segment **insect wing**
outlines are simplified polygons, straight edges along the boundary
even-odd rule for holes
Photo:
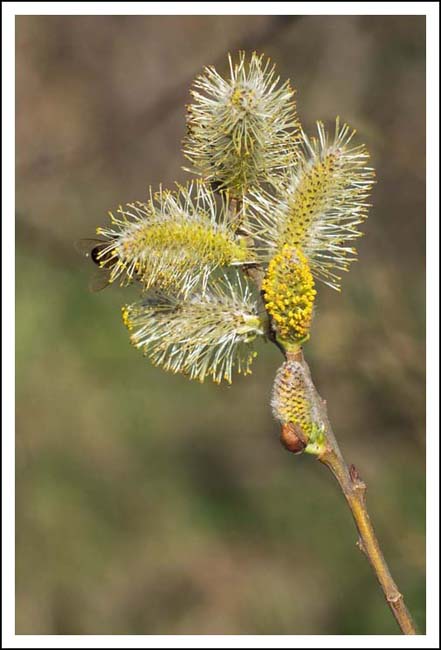
[[[110,272],[105,269],[99,269],[90,279],[88,286],[91,292],[98,292],[110,286]]]
[[[104,243],[104,241],[99,239],[89,239],[80,239],[74,242],[74,246],[78,253],[79,253],[85,257],[91,258],[91,254],[92,250]]]

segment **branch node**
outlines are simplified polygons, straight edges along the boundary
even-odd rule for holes
[[[389,595],[388,594],[386,598],[388,603],[392,604],[396,604],[398,602],[403,599],[403,595],[399,592],[396,592],[396,593]]]
[[[364,500],[367,488],[366,484],[365,484],[360,475],[358,470],[353,463],[349,467],[349,472],[350,478],[355,490],[360,493],[361,498]]]
[[[349,467],[349,472],[352,482],[357,482],[361,480],[361,478],[357,468],[356,468],[354,464],[351,464]]]

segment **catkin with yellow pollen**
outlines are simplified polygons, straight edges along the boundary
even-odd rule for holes
[[[286,244],[300,249],[307,258],[315,279],[323,282],[336,290],[340,290],[341,279],[340,272],[349,270],[351,263],[358,258],[353,242],[361,236],[360,226],[367,217],[369,205],[368,201],[375,178],[375,171],[369,165],[369,154],[364,145],[353,144],[354,130],[337,119],[334,134],[329,134],[322,123],[317,123],[317,135],[311,138],[302,132],[303,141],[296,165],[282,171],[276,192],[268,190],[261,186],[252,188],[243,202],[249,216],[248,231],[267,250],[269,259]]]
[[[269,265],[267,273],[262,285],[263,294],[266,308],[272,318],[278,339],[287,348],[300,345],[308,339],[311,322],[316,291],[314,287],[314,280],[307,260],[304,254],[297,248],[285,245],[279,253],[274,256]]]
[[[217,201],[212,190],[199,181],[182,186],[173,191],[162,189],[155,193],[151,190],[146,203],[136,202],[119,208],[115,215],[111,213],[111,222],[109,226],[97,228],[97,233],[104,238],[98,257],[100,264],[109,269],[109,282],[118,281],[123,286],[133,281],[139,282],[145,290],[156,288],[178,291],[185,297],[199,286],[206,288],[210,275],[221,267],[238,266],[251,262],[255,259],[255,252],[230,224],[229,196],[224,195],[221,201]]]
[[[243,194],[263,180],[272,178],[275,172],[294,165],[297,159],[296,145],[300,139],[300,131],[294,98],[295,92],[288,81],[280,84],[273,65],[267,58],[254,52],[250,55],[240,52],[236,61],[229,57],[230,73],[225,79],[212,67],[206,67],[201,75],[196,78],[190,93],[194,101],[187,109],[187,135],[184,141],[184,155],[191,161],[194,171],[207,181],[215,184],[220,191],[228,190],[233,197],[242,199]]]
[[[223,380],[230,384],[234,373],[246,375],[251,372],[251,366],[257,354],[254,348],[254,340],[264,335],[264,325],[259,314],[257,298],[251,286],[240,278],[238,271],[231,271],[212,280],[205,291],[194,292],[185,298],[180,294],[170,294],[160,290],[148,291],[142,302],[122,307],[122,319],[130,334],[130,342],[156,365],[174,373],[178,372],[202,382],[208,377],[218,384]]]

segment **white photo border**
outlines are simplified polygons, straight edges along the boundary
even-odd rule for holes
[[[3,380],[2,503],[3,542],[2,546],[3,638],[2,647],[7,648],[192,648],[335,648],[426,648],[439,647],[439,402],[439,143],[439,6],[437,2],[209,2],[6,2],[2,4],[3,96],[2,126],[3,130],[2,160],[3,166],[2,259],[3,353],[2,376]],[[15,15],[44,15],[343,15],[425,15],[427,46],[427,283],[427,514],[427,562],[430,569],[427,573],[427,634],[418,636],[384,635],[344,636],[305,635],[263,636],[243,635],[233,636],[151,635],[129,636],[107,635],[62,636],[56,635],[15,635],[14,542],[14,468],[15,460],[14,441],[15,421],[13,391],[15,383],[15,296],[15,226],[14,222],[15,206],[15,141]]]

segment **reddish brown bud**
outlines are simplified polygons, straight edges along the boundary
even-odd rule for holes
[[[307,444],[307,440],[299,426],[293,423],[288,423],[283,425],[282,423],[280,440],[284,447],[289,451],[295,454],[299,454],[303,452]]]

